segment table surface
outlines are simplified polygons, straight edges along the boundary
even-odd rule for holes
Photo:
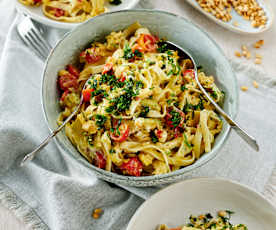
[[[149,6],[172,12],[177,14],[186,16],[193,19],[194,22],[204,27],[208,27],[208,29],[205,28],[213,37],[223,49],[225,53],[228,57],[233,58],[235,50],[240,50],[240,47],[242,44],[249,45],[260,39],[265,39],[265,46],[259,51],[263,56],[263,63],[260,67],[261,69],[271,75],[276,75],[276,67],[272,61],[276,59],[276,43],[274,40],[276,36],[276,27],[275,22],[272,28],[268,31],[260,35],[248,36],[243,35],[235,34],[224,29],[219,26],[199,13],[195,12],[196,11],[183,0],[173,0],[169,1],[157,0],[153,0],[149,3],[145,3],[144,4],[142,0],[142,5]],[[0,230],[26,230],[29,228],[19,221],[11,211],[0,205]],[[276,169],[273,174],[274,174],[269,183],[270,183],[269,189],[265,192],[266,197],[269,198],[276,206]],[[271,1],[272,7],[276,10],[276,1]],[[227,40],[225,39],[227,36]]]

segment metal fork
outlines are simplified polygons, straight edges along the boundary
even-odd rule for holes
[[[32,21],[29,16],[26,16],[17,26],[17,31],[21,38],[26,44],[29,47],[41,58],[45,60],[52,49],[50,44],[44,39],[42,35],[41,30],[38,29]]]

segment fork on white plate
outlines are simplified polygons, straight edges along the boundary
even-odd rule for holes
[[[43,36],[42,34],[42,30],[37,27],[36,26],[30,18],[29,16],[25,16],[23,20],[17,25],[17,30],[19,35],[24,42],[29,47],[41,58],[45,60],[50,52],[52,48],[51,46]]]

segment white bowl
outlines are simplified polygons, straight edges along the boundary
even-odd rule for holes
[[[201,214],[210,213],[215,216],[217,211],[222,210],[230,210],[236,212],[231,218],[231,223],[236,224],[245,224],[249,230],[276,230],[276,208],[260,194],[245,186],[238,183],[222,179],[199,178],[181,182],[170,186],[158,192],[141,205],[132,218],[126,230],[155,230],[157,225],[161,224],[165,224],[172,228],[188,223],[188,219],[191,214],[196,216]]]
[[[70,30],[81,24],[82,23],[71,23],[59,21],[51,19],[44,15],[41,7],[35,7],[27,6],[22,4],[16,0],[16,9],[20,12],[30,16],[33,19],[45,25],[61,29],[65,29]],[[130,9],[134,7],[138,4],[139,0],[123,0],[121,4],[117,5],[112,5],[107,2],[106,1],[105,6],[108,10],[110,12],[121,10]]]
[[[56,46],[50,54],[45,65],[42,89],[42,99],[45,116],[49,127],[53,131],[57,126],[56,120],[60,112],[57,84],[57,74],[60,69],[64,68],[67,64],[76,60],[80,53],[91,41],[101,39],[106,35],[113,31],[121,30],[133,23],[137,21],[161,38],[165,38],[183,47],[193,56],[195,61],[204,68],[207,73],[214,75],[217,79],[218,86],[227,94],[223,106],[225,111],[234,118],[236,116],[238,107],[238,88],[236,79],[229,62],[222,51],[210,37],[198,27],[191,22],[182,17],[170,13],[153,10],[127,10],[104,14],[96,17],[78,26],[64,37]],[[181,179],[184,174],[204,164],[215,157],[228,135],[230,128],[228,124],[224,122],[221,133],[217,136],[211,152],[205,154],[193,164],[176,171],[166,174],[153,176],[133,177],[121,175],[103,170],[94,166],[85,160],[67,138],[64,132],[60,133],[56,138],[58,145],[81,164],[86,167],[92,170],[102,179],[112,182],[135,186],[150,186],[172,182]]]

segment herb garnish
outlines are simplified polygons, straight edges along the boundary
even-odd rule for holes
[[[150,135],[151,139],[153,143],[159,142],[158,141],[158,139],[153,130],[152,132],[151,130]]]
[[[178,125],[179,127],[179,125],[181,121],[181,115],[177,112],[173,110],[168,113],[172,116],[170,120],[172,121],[172,124],[175,129]]]
[[[167,51],[168,49],[168,48],[167,44],[162,44],[161,46],[157,48],[157,50],[159,53],[163,53]]]
[[[96,124],[100,129],[103,128],[105,123],[107,119],[107,117],[103,115],[96,114],[95,118],[96,120]]]
[[[143,106],[143,108],[140,114],[139,113],[139,117],[146,117],[149,111],[149,107],[147,106]]]
[[[185,133],[183,133],[184,139],[184,143],[185,143],[187,147],[192,148],[191,144],[189,143],[187,137]]]

